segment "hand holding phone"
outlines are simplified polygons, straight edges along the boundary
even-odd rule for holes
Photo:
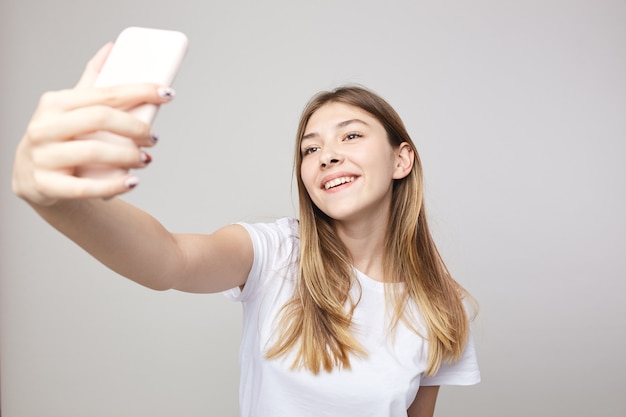
[[[130,27],[123,30],[118,37],[93,86],[100,87],[139,83],[155,83],[168,86],[172,83],[182,63],[188,47],[188,39],[182,32],[158,29],[134,27]],[[95,178],[101,178],[126,174],[126,170],[104,165],[81,166],[77,171],[77,176]],[[131,146],[136,146],[132,140],[112,133],[99,131],[76,139],[83,140],[99,140]],[[143,104],[127,111],[149,124],[153,122],[159,107],[153,104]]]

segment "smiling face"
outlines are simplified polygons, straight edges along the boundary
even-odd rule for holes
[[[412,153],[408,144],[404,143],[396,147],[392,147],[382,124],[369,113],[358,107],[338,102],[328,102],[315,111],[308,120],[300,143],[301,160],[300,171],[301,181],[313,203],[325,214],[336,221],[343,222],[373,222],[388,218],[390,207],[394,179],[402,178],[408,174],[412,160]]]

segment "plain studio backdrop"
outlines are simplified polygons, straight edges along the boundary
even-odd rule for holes
[[[148,290],[112,273],[42,221],[9,190],[12,155],[42,92],[71,87],[94,52],[129,25],[183,30],[190,38],[190,50],[175,84],[177,99],[160,111],[154,129],[162,136],[150,167],[140,173],[141,185],[124,198],[153,214],[171,231],[207,233],[235,221],[265,221],[297,214],[292,176],[292,152],[298,116],[312,93],[347,83],[360,83],[381,94],[397,109],[417,144],[425,167],[428,212],[438,244],[455,277],[480,301],[481,311],[473,327],[484,381],[475,387],[442,387],[437,416],[626,416],[626,301],[626,22],[625,0],[330,1],[68,1],[2,0],[0,14],[1,73],[0,124],[1,226],[1,406],[5,417],[164,416],[235,416],[238,412],[238,346],[241,328],[240,306],[219,295],[196,295]]]

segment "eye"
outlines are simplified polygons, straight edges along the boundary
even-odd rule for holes
[[[320,148],[317,146],[310,146],[302,150],[302,156],[306,156],[311,154],[319,150]]]
[[[349,133],[344,136],[344,140],[353,140],[362,137],[362,134],[354,132],[350,133]]]

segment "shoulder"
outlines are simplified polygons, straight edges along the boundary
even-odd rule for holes
[[[297,259],[299,248],[299,224],[298,220],[290,217],[283,217],[272,222],[262,223],[238,223],[249,232],[253,244],[254,256],[254,263],[257,270],[280,266],[286,263],[291,263]]]
[[[270,222],[259,222],[253,223],[243,222],[237,223],[247,229],[250,233],[256,235],[261,234],[272,235],[270,234],[287,236],[298,237],[299,233],[299,222],[297,219],[290,217],[283,217]]]
[[[299,223],[297,219],[289,217],[284,217],[271,222],[253,223],[237,223],[246,229],[250,235],[253,243],[255,254],[268,249],[274,250],[283,247],[292,250],[293,246],[297,246],[299,241]]]
[[[271,222],[255,223],[237,223],[246,229],[250,236],[253,248],[253,262],[242,293],[237,288],[230,298],[240,301],[245,301],[256,296],[267,283],[277,277],[294,277],[294,269],[298,263],[299,251],[299,223],[295,218],[284,217]]]

